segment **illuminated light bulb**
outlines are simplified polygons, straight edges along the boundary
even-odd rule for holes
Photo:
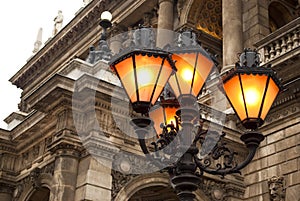
[[[142,86],[144,85],[148,85],[148,84],[153,82],[153,75],[152,71],[146,68],[142,68],[137,70],[137,80],[138,84]]]
[[[101,14],[101,18],[100,16],[101,20],[106,20],[111,21],[112,19],[112,15],[109,11],[105,11]]]
[[[187,82],[191,82],[193,78],[193,71],[191,69],[187,68],[183,69],[181,73],[181,77]]]
[[[256,89],[252,88],[248,88],[244,90],[244,96],[246,104],[250,105],[254,105],[258,104],[259,100],[259,93]],[[243,101],[242,99],[241,101]]]

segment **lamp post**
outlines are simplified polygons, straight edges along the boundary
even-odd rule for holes
[[[185,31],[179,34],[176,43],[166,50],[154,49],[153,44],[153,34],[149,28],[141,27],[134,32],[134,40],[131,47],[124,50],[110,60],[109,64],[120,80],[128,96],[134,111],[142,115],[133,119],[131,123],[134,127],[142,150],[146,156],[158,166],[164,167],[160,162],[166,162],[170,165],[164,168],[169,172],[172,185],[181,201],[189,201],[194,200],[195,196],[193,192],[197,189],[200,181],[200,176],[206,173],[223,176],[227,174],[237,173],[251,162],[260,143],[265,137],[256,130],[262,124],[274,100],[281,89],[281,84],[272,69],[259,66],[259,55],[254,51],[247,49],[241,55],[236,67],[223,77],[223,81],[219,87],[225,94],[244,127],[249,130],[240,137],[247,147],[249,154],[243,162],[237,164],[235,160],[235,152],[230,150],[226,145],[217,143],[210,153],[206,156],[201,156],[201,149],[204,137],[213,139],[217,136],[225,136],[214,131],[209,132],[201,127],[195,132],[195,123],[200,115],[197,106],[197,98],[204,84],[214,65],[213,59],[196,41],[196,35],[190,31]],[[155,121],[164,121],[163,132],[158,135],[158,140],[152,143],[154,147],[154,153],[150,152],[145,141],[145,136],[149,135],[149,126],[153,126]],[[166,85],[170,85],[175,96],[170,99],[161,97],[159,110],[153,107]],[[168,111],[173,113],[171,116],[176,117],[174,122],[168,122]],[[214,166],[211,160],[217,160],[223,158],[223,164],[219,163]],[[178,108],[175,113],[173,108]],[[155,125],[160,125],[156,122]]]

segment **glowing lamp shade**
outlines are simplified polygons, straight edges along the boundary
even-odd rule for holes
[[[110,64],[111,68],[115,71],[121,82],[132,104],[133,108],[136,112],[144,114],[148,113],[150,106],[154,104],[157,100],[169,78],[175,69],[175,67],[168,53],[161,51],[136,50],[138,51],[132,51],[123,55],[123,56],[118,59]]]
[[[244,127],[248,129],[256,129],[263,124],[264,120],[274,101],[276,97],[280,90],[279,80],[275,77],[274,73],[271,69],[260,67],[259,68],[239,67],[229,73],[223,81],[223,88],[230,103],[233,108],[241,121]]]
[[[101,17],[100,15],[101,20],[105,20],[110,21],[112,20],[112,14],[108,11],[104,11],[103,13],[102,11]]]
[[[177,101],[172,103],[164,100],[163,99],[161,103],[160,101],[157,105],[153,106],[149,112],[149,116],[154,122],[154,127],[156,132],[158,136],[162,133],[162,125],[166,126],[167,125],[174,125],[174,126],[176,129],[179,125],[176,124],[178,123],[175,117],[176,115],[176,111],[178,110],[179,106],[178,102]]]
[[[175,53],[173,54],[172,59],[176,61],[176,65],[177,71],[175,75],[170,78],[169,83],[173,90],[177,99],[181,95],[185,95],[190,94],[194,96],[198,96],[204,84],[214,65],[213,61],[210,58],[207,54],[201,51],[187,51],[189,52]]]

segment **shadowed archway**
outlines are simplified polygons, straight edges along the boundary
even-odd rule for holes
[[[40,187],[42,188],[34,189],[32,192],[25,201],[49,201],[50,194],[50,190],[49,189],[45,187]]]

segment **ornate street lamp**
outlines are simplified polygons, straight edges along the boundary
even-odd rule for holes
[[[142,27],[134,33],[134,40],[131,47],[122,52],[111,60],[110,65],[113,70],[117,75],[121,82],[132,104],[134,111],[142,114],[147,115],[151,106],[154,105],[161,93],[169,78],[176,69],[169,53],[165,51],[156,49],[147,49],[153,47],[154,43],[152,30]]]
[[[228,99],[232,107],[235,111],[244,127],[248,129],[255,130],[262,125],[267,114],[272,105],[273,102],[281,89],[280,81],[276,76],[274,71],[270,68],[263,67],[259,67],[259,54],[254,51],[248,49],[244,49],[246,50],[240,55],[240,63],[236,63],[236,67],[229,72],[223,79],[223,88]]]
[[[179,120],[176,114],[180,106],[176,98],[172,92],[169,90],[171,90],[168,85],[166,85],[163,93],[160,97],[160,98],[155,105],[151,108],[149,112],[149,116],[154,122],[154,127],[158,137],[162,137],[161,132],[163,128],[170,129],[174,129],[179,130]]]
[[[200,116],[197,107],[197,97],[214,65],[213,58],[197,44],[195,35],[190,31],[181,32],[175,45],[165,51],[153,48],[153,34],[151,30],[142,27],[135,31],[132,46],[122,52],[111,60],[110,65],[119,78],[129,98],[135,112],[143,115],[132,120],[142,150],[146,156],[158,166],[168,170],[174,188],[180,200],[192,200],[196,197],[193,193],[198,187],[200,180],[199,176],[205,172],[211,174],[223,176],[227,174],[237,173],[251,162],[258,146],[265,136],[257,132],[257,128],[262,125],[267,113],[281,88],[280,84],[273,71],[269,68],[259,67],[259,59],[257,53],[249,50],[245,51],[240,58],[240,64],[236,64],[236,69],[229,72],[223,79],[224,85],[220,87],[225,93],[245,128],[252,130],[243,134],[241,138],[250,152],[243,162],[237,163],[235,159],[236,153],[232,151],[223,143],[219,143],[224,135],[213,131],[203,130],[201,126],[195,129],[195,119]],[[157,119],[163,123],[163,131],[156,142],[153,142],[154,152],[149,151],[145,141],[145,136],[149,135],[149,128]],[[160,109],[153,108],[150,115],[154,119],[149,118],[149,110],[155,104],[168,81],[179,102],[168,101],[166,97],[160,99]],[[204,137],[208,140],[217,140],[211,152],[204,155],[199,150],[204,147]],[[174,116],[174,109],[171,116],[175,118],[172,122],[168,121],[167,109],[173,106],[178,108]],[[217,163],[219,159],[223,163]]]

